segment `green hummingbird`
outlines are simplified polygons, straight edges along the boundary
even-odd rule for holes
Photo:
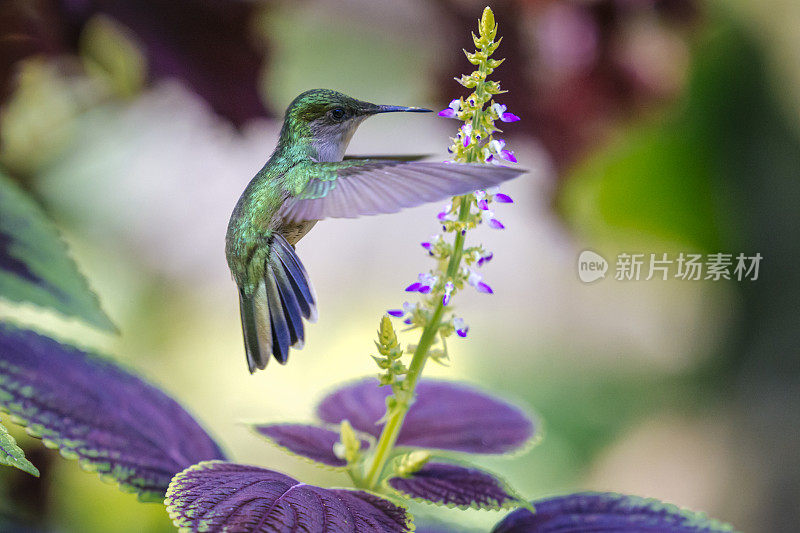
[[[410,207],[488,188],[519,175],[524,171],[496,165],[418,162],[423,156],[392,158],[343,158],[346,148],[359,124],[372,115],[390,112],[430,112],[426,109],[368,103],[331,90],[317,89],[302,93],[288,106],[276,148],[264,166],[249,183],[233,210],[226,236],[226,258],[239,292],[240,313],[249,372],[265,368],[272,354],[280,364],[286,364],[290,348],[301,348],[304,342],[304,320],[316,321],[316,298],[306,272],[293,247],[320,219],[391,213]]]

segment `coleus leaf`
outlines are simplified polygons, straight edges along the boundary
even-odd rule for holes
[[[652,499],[613,493],[577,493],[532,502],[536,512],[520,509],[509,514],[493,528],[493,533],[581,533],[587,531],[682,533],[712,533],[733,531],[731,526],[709,518],[702,514],[686,510]]]
[[[386,483],[404,497],[450,507],[499,510],[527,504],[509,488],[506,483],[492,474],[476,468],[454,464],[435,462],[428,462],[419,470],[407,476],[389,478]]]
[[[4,426],[0,423],[0,464],[13,466],[33,475],[39,477],[39,470],[29,461],[24,457],[24,452],[16,443],[15,439],[10,434]]]
[[[340,435],[338,431],[313,425],[303,424],[275,423],[277,424],[257,424],[252,427],[258,434],[267,438],[274,444],[286,450],[291,453],[321,464],[331,467],[338,468],[348,466],[344,458],[337,455],[335,448],[340,439]],[[370,445],[369,440],[361,438],[361,449],[366,450]]]
[[[258,2],[233,2],[222,0],[141,0],[137,2],[118,0],[89,1],[56,0],[48,2],[0,2],[0,18],[5,23],[0,29],[0,40],[8,43],[0,55],[0,101],[11,92],[15,62],[33,55],[51,55],[77,54],[87,26],[99,15],[110,16],[130,33],[146,59],[150,79],[157,80],[171,78],[178,79],[206,101],[220,115],[242,127],[248,120],[269,115],[261,100],[259,85],[267,47],[253,32],[253,20],[260,8]]]
[[[422,380],[417,387],[416,399],[409,411],[397,442],[397,446],[409,446],[479,454],[500,454],[519,450],[535,436],[535,426],[533,420],[517,407],[466,385],[437,380]],[[325,397],[317,407],[317,416],[325,422],[336,424],[347,418],[355,429],[378,437],[382,428],[377,422],[384,416],[386,398],[391,392],[389,387],[380,387],[375,379],[365,379],[342,387]]]
[[[258,467],[215,461],[195,465],[176,475],[169,487],[165,501],[169,514],[176,526],[187,531],[238,531],[279,532],[312,531],[320,533],[405,532],[411,529],[411,518],[404,508],[368,492],[345,489],[327,489],[301,483],[287,475]]]
[[[0,297],[17,302],[27,302],[54,309],[66,315],[83,319],[95,326],[114,332],[115,327],[101,309],[98,301],[69,255],[66,247],[55,228],[36,203],[5,175],[0,171]]]
[[[0,409],[10,413],[14,421],[27,426],[29,433],[44,440],[46,446],[58,448],[65,457],[78,459],[83,467],[119,482],[123,490],[135,492],[144,500],[161,500],[174,474],[199,461],[224,458],[219,446],[178,403],[158,389],[103,358],[57,342],[45,336],[0,322]]]

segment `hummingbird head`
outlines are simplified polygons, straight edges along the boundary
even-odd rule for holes
[[[315,153],[314,158],[318,161],[340,161],[353,134],[362,121],[372,115],[389,112],[430,112],[430,110],[421,108],[386,105],[378,105],[358,100],[333,90],[321,89],[313,89],[305,92],[296,97],[287,109],[281,134],[281,141],[296,142],[302,140],[309,141]]]

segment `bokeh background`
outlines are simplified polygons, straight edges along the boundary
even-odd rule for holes
[[[456,304],[471,327],[468,339],[451,343],[451,367],[430,366],[425,374],[474,382],[531,408],[544,420],[544,441],[523,456],[480,459],[532,498],[586,488],[634,493],[705,511],[748,532],[795,531],[800,519],[800,127],[800,4],[792,0],[499,0],[491,3],[504,39],[497,55],[509,59],[494,75],[510,92],[502,99],[523,121],[507,125],[505,137],[529,173],[503,189],[517,202],[496,209],[507,230],[475,232],[496,257],[484,270],[494,296],[463,293]],[[47,208],[122,335],[112,336],[32,307],[0,303],[0,317],[36,327],[65,340],[108,353],[172,394],[202,421],[236,460],[280,469],[310,483],[344,486],[348,480],[284,455],[251,433],[241,421],[309,420],[314,401],[338,382],[373,373],[372,340],[380,315],[407,298],[402,288],[430,264],[418,243],[437,231],[434,205],[369,220],[331,220],[320,224],[297,246],[320,296],[320,322],[309,328],[307,346],[286,365],[251,376],[246,372],[235,291],[223,257],[224,230],[235,200],[274,147],[284,107],[302,90],[326,86],[375,102],[441,108],[464,91],[452,78],[471,70],[462,53],[485,3],[465,0],[226,1],[220,0],[3,0],[0,4],[0,165]],[[163,505],[141,504],[16,430],[14,434],[43,475],[39,480],[10,468],[0,469],[0,514],[27,527],[53,531],[172,531]],[[619,251],[762,254],[758,281],[615,281],[612,276],[588,286],[577,279],[577,256],[586,247],[613,261]],[[364,123],[351,143],[351,154],[428,153],[442,160],[457,123],[431,115],[377,117]],[[414,513],[485,531],[501,514],[419,507]]]

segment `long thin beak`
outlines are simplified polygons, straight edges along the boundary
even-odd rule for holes
[[[420,113],[425,112],[432,112],[432,110],[423,108],[415,107],[410,107],[387,105],[378,105],[374,113],[401,112],[416,112]]]

